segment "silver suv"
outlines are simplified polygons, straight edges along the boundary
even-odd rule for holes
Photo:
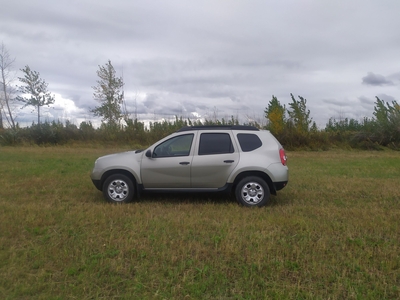
[[[104,156],[97,159],[91,177],[96,188],[103,192],[105,199],[110,202],[129,202],[144,192],[150,191],[165,192],[169,191],[178,192],[234,192],[238,202],[246,206],[256,206],[260,207],[268,204],[271,194],[285,187],[288,181],[288,169],[286,165],[286,155],[282,146],[269,131],[261,130],[251,126],[241,126],[201,126],[185,127],[157,142],[145,150],[138,150]]]

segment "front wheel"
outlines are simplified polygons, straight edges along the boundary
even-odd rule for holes
[[[255,176],[251,176],[245,178],[240,181],[236,187],[235,193],[238,203],[248,207],[255,206],[260,207],[264,206],[269,203],[270,197],[270,191],[268,186],[263,179]]]
[[[108,177],[105,181],[103,187],[103,194],[107,201],[113,203],[123,203],[132,202],[134,195],[134,186],[132,180],[128,177],[124,175],[120,174],[115,174]]]

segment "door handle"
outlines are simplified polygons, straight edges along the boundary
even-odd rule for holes
[[[233,160],[224,160],[224,163],[232,163],[235,161]]]
[[[191,163],[189,162],[181,162],[178,164],[183,165],[188,165]]]

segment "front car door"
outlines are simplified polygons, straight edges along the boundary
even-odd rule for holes
[[[170,188],[190,188],[190,175],[193,152],[192,146],[195,133],[189,133],[176,136],[166,140],[155,146],[152,150],[152,157],[149,158],[144,156],[142,160],[141,169],[142,183],[145,189]]]

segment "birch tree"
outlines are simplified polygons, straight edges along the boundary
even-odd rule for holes
[[[99,70],[97,71],[97,75],[99,78],[97,81],[97,85],[93,87],[94,91],[93,95],[94,99],[101,104],[90,111],[95,115],[102,117],[102,121],[106,123],[111,127],[115,127],[119,126],[123,116],[122,111],[123,99],[124,101],[123,85],[124,85],[122,77],[117,77],[116,72],[110,60],[103,66],[99,66]]]
[[[4,128],[4,123],[3,114],[8,124],[11,128],[15,129],[15,118],[13,115],[13,110],[12,103],[14,99],[13,97],[15,90],[11,84],[15,77],[12,71],[12,68],[16,58],[11,58],[7,49],[2,42],[0,49],[0,71],[1,75],[0,82],[0,128]]]
[[[44,80],[40,78],[40,74],[36,71],[31,70],[29,66],[25,66],[25,68],[20,70],[24,73],[24,77],[18,77],[19,81],[25,85],[19,87],[19,91],[23,96],[17,96],[17,100],[26,104],[22,107],[33,106],[37,110],[38,124],[40,124],[40,111],[41,107],[46,105],[49,106],[55,102],[54,96],[47,90],[48,84]]]

